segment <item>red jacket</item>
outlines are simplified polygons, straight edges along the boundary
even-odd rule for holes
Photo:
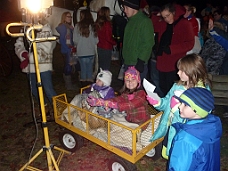
[[[187,52],[191,50],[193,48],[195,39],[194,38],[194,34],[191,23],[187,20],[187,19],[183,18],[174,26],[173,30],[173,34],[171,44],[170,46],[171,54],[169,55],[163,52],[162,56],[157,56],[157,69],[162,72],[168,72],[175,71],[176,69],[176,64],[179,59],[185,56]],[[154,15],[152,15],[152,20],[154,27],[154,32],[158,32],[158,42],[160,42],[160,40],[161,36],[166,29],[166,27],[167,23],[159,17]],[[175,20],[176,20],[182,15],[186,12],[185,11],[184,9],[178,5],[176,5],[176,7]]]
[[[196,36],[198,36],[199,30],[199,24],[195,16],[190,17],[192,18],[188,18],[188,19],[192,25],[195,37]]]
[[[113,45],[116,45],[116,41],[113,39],[112,34],[112,27],[111,22],[105,22],[103,26],[97,31],[98,35],[99,43],[98,41],[97,47],[104,49],[109,49],[110,51],[113,47]]]
[[[123,111],[125,111],[127,113],[126,120],[129,122],[140,124],[141,124],[150,119],[149,111],[148,107],[148,103],[146,99],[146,94],[144,90],[139,90],[133,93],[134,97],[131,101],[130,99],[129,101],[128,94],[123,94],[112,99],[109,101],[117,102],[118,110],[122,112]]]

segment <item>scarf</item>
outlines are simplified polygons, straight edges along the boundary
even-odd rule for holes
[[[178,19],[171,24],[169,24],[167,23],[166,29],[162,35],[160,41],[158,48],[157,55],[157,56],[161,56],[163,53],[164,46],[165,47],[170,45],[172,40],[173,30],[174,26],[183,18],[183,15],[181,15]]]

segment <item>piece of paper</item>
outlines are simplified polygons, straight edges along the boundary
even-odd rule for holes
[[[157,86],[155,86],[144,78],[143,81],[143,86],[148,96],[152,97],[154,99],[159,101],[160,99],[161,98],[157,95],[158,94],[154,92],[154,91],[156,87]]]

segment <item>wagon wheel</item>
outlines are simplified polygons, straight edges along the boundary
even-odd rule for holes
[[[74,152],[79,149],[83,146],[84,141],[83,137],[80,136],[68,130],[65,130],[61,132],[60,131],[59,138],[60,143],[65,150],[72,152]]]
[[[121,157],[114,155],[116,156],[114,156],[109,160],[108,165],[110,171],[136,171],[137,169],[136,165],[122,158],[119,158]]]
[[[146,152],[146,156],[150,157],[155,161],[159,159],[160,158],[161,158],[162,144],[162,142],[161,142],[154,147],[156,148],[151,149],[147,154]]]
[[[0,77],[6,77],[10,75],[12,71],[13,67],[13,63],[12,58],[9,53],[7,49],[5,48],[3,44],[0,44]]]

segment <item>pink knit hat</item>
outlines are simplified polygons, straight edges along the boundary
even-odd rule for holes
[[[141,85],[140,73],[136,70],[134,66],[130,66],[132,67],[128,67],[128,69],[125,73],[125,75],[124,79],[128,79],[132,78],[135,79],[138,83],[139,84],[137,88],[139,88]]]

